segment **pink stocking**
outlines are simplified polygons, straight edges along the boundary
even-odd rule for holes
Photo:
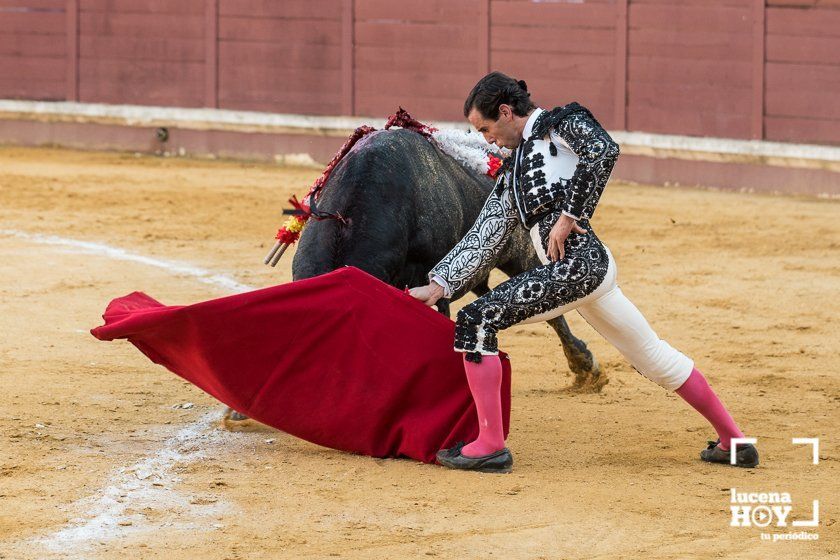
[[[463,447],[462,454],[467,457],[477,457],[489,454],[505,447],[502,417],[501,395],[502,365],[498,355],[489,356],[485,355],[479,364],[463,359],[468,382],[476,407],[479,424],[479,435],[476,440]]]
[[[682,386],[676,389],[676,393],[706,418],[712,425],[717,432],[720,438],[719,448],[725,451],[729,450],[731,437],[740,438],[744,436],[722,403],[708,384],[705,378],[700,371],[694,368],[689,377]]]

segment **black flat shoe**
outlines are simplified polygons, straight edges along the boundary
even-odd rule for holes
[[[473,458],[462,455],[461,450],[465,446],[465,442],[457,442],[453,447],[440,450],[436,455],[438,463],[448,468],[464,470],[471,470],[488,473],[511,473],[513,462],[513,458],[510,450],[506,447],[500,450],[487,455]]]
[[[738,444],[736,454],[736,462],[734,466],[746,468],[753,468],[759,464],[759,458],[757,450],[753,444]],[[721,440],[709,441],[707,449],[701,451],[700,456],[701,460],[708,462],[730,464],[730,457],[731,455],[729,450],[725,451],[721,450],[718,445]]]

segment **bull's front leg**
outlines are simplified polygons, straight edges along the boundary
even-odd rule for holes
[[[606,374],[600,367],[595,357],[584,342],[576,337],[571,331],[564,317],[560,316],[547,321],[559,336],[570,370],[574,373],[575,378],[572,390],[580,392],[599,392],[609,382]]]
[[[451,316],[450,307],[450,303],[448,299],[441,298],[437,301],[435,305],[438,311],[449,319]]]

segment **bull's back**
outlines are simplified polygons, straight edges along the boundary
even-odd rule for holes
[[[393,285],[417,284],[431,267],[458,242],[477,216],[492,186],[493,182],[466,169],[419,134],[406,130],[376,131],[361,140],[337,165],[326,184],[317,205],[319,210],[342,214],[346,219],[346,224],[334,219],[310,220],[302,233],[292,265],[293,278],[297,280],[323,274],[345,265],[356,266]]]

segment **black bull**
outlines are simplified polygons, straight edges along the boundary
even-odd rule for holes
[[[355,266],[400,289],[427,284],[427,272],[463,237],[478,215],[493,185],[492,179],[466,168],[419,134],[406,130],[389,130],[372,133],[360,140],[335,168],[326,183],[317,204],[317,210],[341,214],[345,219],[344,223],[335,219],[309,220],[301,235],[292,265],[293,280],[299,280],[323,274],[345,265]],[[571,371],[575,374],[575,387],[599,390],[607,381],[585,343],[573,336],[563,316],[547,321],[558,334]],[[529,236],[524,228],[517,228],[500,253],[496,267],[510,277],[540,265]],[[452,296],[453,301],[470,291],[479,296],[489,291],[488,273]],[[449,302],[443,299],[437,308],[449,317]]]

